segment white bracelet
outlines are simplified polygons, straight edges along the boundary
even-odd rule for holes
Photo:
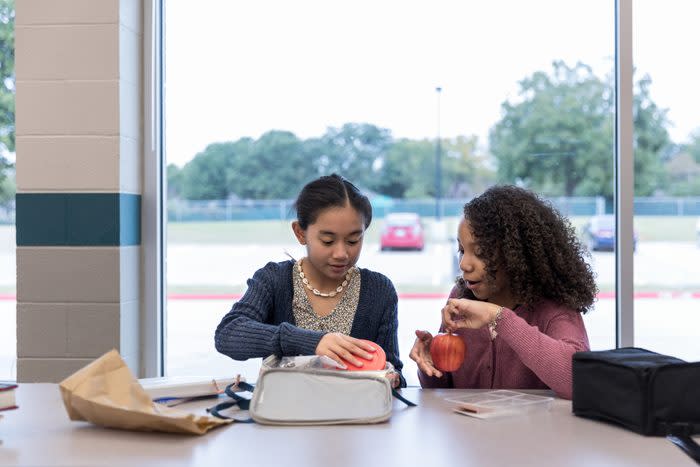
[[[497,335],[496,327],[498,323],[498,322],[501,318],[504,307],[502,305],[497,311],[495,315],[493,320],[488,324],[488,328],[490,332],[491,338],[491,339],[495,339]]]

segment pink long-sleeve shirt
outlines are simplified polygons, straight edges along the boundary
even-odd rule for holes
[[[558,396],[568,399],[572,398],[572,356],[575,352],[589,350],[589,345],[586,330],[580,313],[544,300],[535,306],[521,306],[513,310],[504,308],[497,326],[497,337],[492,341],[488,328],[458,330],[467,347],[467,354],[462,366],[453,372],[443,374],[442,378],[428,377],[419,370],[418,375],[423,388],[445,387],[464,388],[525,389],[552,389]]]

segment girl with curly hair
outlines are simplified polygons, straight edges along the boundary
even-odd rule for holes
[[[552,206],[530,191],[513,186],[495,186],[467,203],[458,230],[461,275],[442,311],[441,331],[456,332],[467,345],[467,355],[461,367],[451,372],[442,372],[434,366],[430,353],[430,345],[433,337],[429,332],[418,330],[410,356],[418,365],[418,375],[423,387],[550,389],[570,400],[572,392],[572,354],[589,349],[588,339],[581,315],[592,307],[597,291],[592,271],[585,259],[587,251],[580,243],[571,224]]]

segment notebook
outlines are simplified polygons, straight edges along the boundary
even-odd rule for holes
[[[4,410],[8,410],[17,408],[15,395],[15,391],[18,386],[13,383],[4,383],[0,382],[0,411]]]
[[[236,378],[193,376],[174,376],[172,377],[165,377],[143,378],[138,380],[143,388],[153,400],[161,402],[168,401],[175,399],[214,396],[223,393],[226,386],[236,381]],[[244,378],[240,378],[239,381],[244,381]]]

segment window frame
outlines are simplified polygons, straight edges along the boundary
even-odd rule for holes
[[[166,271],[165,266],[165,233],[163,217],[167,181],[165,177],[165,162],[163,144],[163,0],[144,0],[143,69],[143,106],[144,118],[143,159],[142,226],[142,299],[140,327],[140,372],[142,377],[162,376],[164,372],[165,318],[165,295],[164,279]]]
[[[616,94],[615,117],[616,126],[614,163],[615,179],[615,234],[617,239],[615,251],[616,281],[615,285],[616,297],[616,347],[634,346],[634,239],[633,222],[634,212],[633,208],[634,198],[633,107],[633,21],[632,0],[615,0],[615,90]]]
[[[165,320],[165,237],[164,221],[166,196],[165,160],[163,146],[163,78],[163,0],[144,0],[144,94],[144,176],[142,216],[142,306],[140,359],[142,376],[162,376],[164,372]],[[616,126],[614,162],[615,180],[615,215],[617,246],[615,254],[616,278],[616,320],[615,341],[617,347],[634,346],[633,221],[634,183],[633,146],[633,60],[632,39],[633,35],[632,0],[615,0],[615,90],[616,94],[615,121]]]

